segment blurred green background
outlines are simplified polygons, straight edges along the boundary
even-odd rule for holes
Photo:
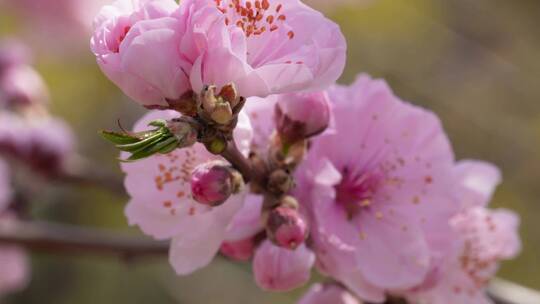
[[[459,159],[466,158],[486,159],[500,166],[504,173],[504,182],[495,195],[493,206],[515,209],[522,217],[521,233],[524,245],[522,254],[518,258],[503,265],[500,276],[540,290],[540,194],[540,61],[536,58],[540,48],[540,0],[377,0],[368,5],[353,0],[342,6],[333,8],[326,13],[341,25],[349,44],[349,61],[341,83],[350,83],[360,71],[386,78],[400,97],[433,110],[441,116]],[[112,258],[88,256],[77,257],[36,254],[32,256],[32,281],[27,289],[8,298],[6,303],[79,303],[294,303],[302,291],[286,295],[265,293],[258,290],[252,280],[249,266],[218,261],[199,273],[185,278],[176,278],[165,259],[143,259],[129,262]],[[115,151],[97,136],[97,129],[115,128],[117,118],[128,126],[144,111],[125,97],[101,74],[88,48],[89,34],[77,34],[68,46],[59,34],[36,39],[34,28],[25,25],[28,19],[0,6],[0,37],[21,35],[37,52],[36,64],[51,89],[53,113],[66,119],[76,131],[78,139],[78,151],[121,179]],[[40,195],[34,198],[33,213],[37,218],[97,227],[113,228],[138,233],[137,229],[128,229],[122,210],[127,197],[95,189],[50,185],[41,180]]]

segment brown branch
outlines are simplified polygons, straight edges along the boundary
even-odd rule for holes
[[[250,162],[238,149],[234,141],[229,141],[226,149],[221,155],[227,160],[241,173],[243,177],[245,182],[247,183],[253,179],[253,168]]]
[[[0,225],[0,244],[2,243],[24,247],[31,250],[52,253],[77,254],[93,254],[110,255],[130,258],[131,257],[162,255],[167,254],[169,246],[168,242],[159,242],[144,238],[111,231],[87,228],[81,228],[76,226],[57,224],[31,222],[10,222]]]

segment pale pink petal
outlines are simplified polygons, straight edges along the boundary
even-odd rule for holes
[[[459,182],[458,187],[460,187],[460,195],[459,199],[462,203],[464,208],[469,208],[475,206],[487,206],[495,190],[496,186],[500,183],[502,178],[500,170],[492,164],[483,161],[465,160],[459,162],[456,167],[456,178]]]
[[[253,270],[256,282],[261,288],[271,291],[288,291],[299,287],[305,284],[309,280],[312,267],[315,261],[315,255],[303,244],[294,250],[290,250],[282,247],[278,247],[266,239],[257,250],[253,262]]]

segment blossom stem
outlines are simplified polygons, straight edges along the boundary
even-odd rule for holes
[[[234,141],[229,141],[226,149],[221,155],[228,161],[241,173],[243,177],[245,182],[247,183],[253,180],[257,180],[258,179],[255,175],[256,172],[254,172],[253,167],[250,162],[238,149]]]
[[[118,256],[128,258],[132,257],[162,255],[167,254],[169,243],[159,242],[144,238],[131,236],[115,232],[103,230],[87,228],[81,228],[76,226],[38,222],[17,222],[0,225],[0,243],[15,245],[36,251],[71,254],[86,254],[90,253],[95,254]]]

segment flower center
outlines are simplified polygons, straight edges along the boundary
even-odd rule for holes
[[[226,16],[224,23],[227,25],[235,25],[240,28],[245,33],[247,37],[261,35],[266,32],[273,32],[278,30],[283,22],[285,22],[287,18],[283,11],[283,5],[279,3],[272,3],[268,0],[243,1],[241,0],[214,0],[219,11]],[[287,32],[288,39],[293,39],[295,34],[292,30]]]
[[[125,26],[120,32],[119,36],[117,37],[113,47],[112,50],[115,53],[119,53],[119,49],[121,44],[127,35],[128,33],[131,28],[131,26]]]
[[[342,180],[339,184],[335,186],[337,203],[343,206],[348,214],[348,218],[351,219],[362,211],[367,211],[371,210],[374,196],[380,179],[377,175],[368,173],[360,173],[356,174],[351,172],[349,168],[345,167],[342,171]]]

